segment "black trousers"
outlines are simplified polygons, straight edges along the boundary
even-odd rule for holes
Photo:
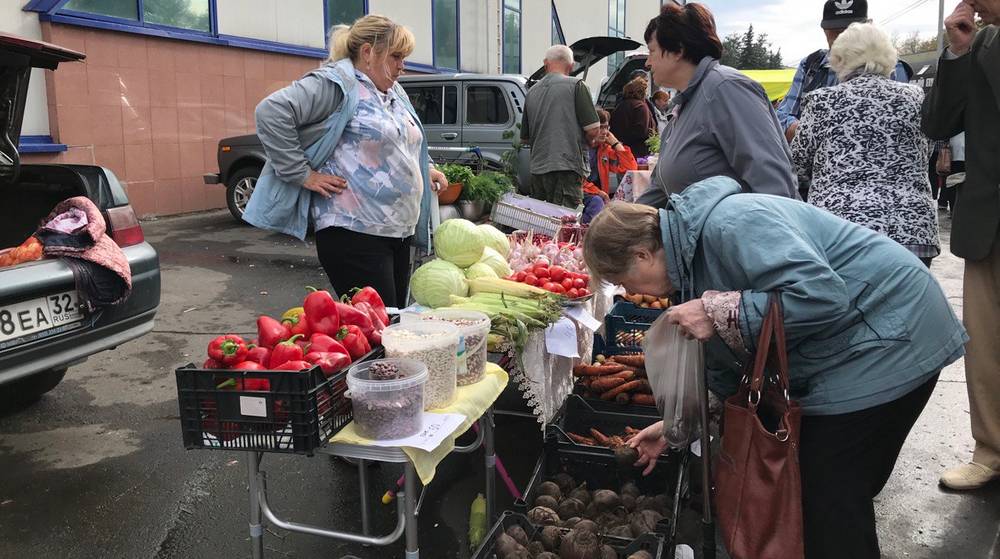
[[[799,459],[801,471],[803,497],[806,559],[879,559],[880,551],[876,530],[873,501],[887,482],[906,437],[925,406],[937,382],[938,374],[924,384],[898,399],[882,405],[852,413],[832,416],[802,416]]]
[[[405,307],[409,276],[411,236],[405,239],[374,236],[336,227],[327,227],[316,232],[316,242],[318,257],[337,295],[349,294],[351,288],[369,286],[375,288],[387,306]]]

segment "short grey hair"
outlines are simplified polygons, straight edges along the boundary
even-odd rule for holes
[[[875,25],[870,23],[853,23],[834,41],[829,53],[830,66],[841,81],[860,70],[864,73],[878,74],[887,77],[891,75],[897,64],[898,53],[887,34]]]
[[[558,45],[554,45],[547,49],[545,53],[544,60],[551,61],[563,62],[571,64],[574,62],[573,52],[568,46],[560,44]]]

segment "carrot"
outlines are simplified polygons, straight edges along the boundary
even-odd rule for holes
[[[633,394],[631,398],[633,404],[640,405],[655,406],[655,400],[652,394]]]
[[[641,430],[634,428],[630,426],[626,426],[625,429],[625,433],[630,435],[634,435],[639,433]]]
[[[605,435],[595,428],[591,428],[590,432],[594,439],[599,445],[604,446],[610,446],[610,441],[609,437]]]
[[[620,385],[602,394],[600,399],[609,400],[614,400],[618,394],[629,392],[639,388],[644,381],[640,380],[633,380]]]
[[[634,391],[635,393],[640,394],[652,394],[652,390],[651,386],[647,380],[642,379],[642,380],[637,381],[641,383]]]
[[[596,376],[612,374],[620,372],[626,369],[624,365],[616,363],[609,363],[611,364],[599,365],[588,365],[582,364],[576,365],[573,369],[573,374],[578,377],[583,376]]]
[[[643,354],[639,354],[637,355],[616,355],[611,358],[614,362],[619,363],[631,368],[645,368],[645,358]]]
[[[612,389],[626,382],[625,378],[620,378],[613,376],[601,376],[603,377],[598,377],[591,382],[590,387],[593,391],[602,392]]]
[[[630,403],[631,398],[628,393],[620,393],[615,398],[615,402],[620,405],[626,405]]]
[[[596,446],[596,442],[593,438],[583,436],[573,433],[568,432],[567,435],[573,442],[580,444],[591,446]]]
[[[612,375],[607,375],[602,378],[618,378],[623,379],[626,381],[634,380],[636,377],[636,372],[629,369],[627,369],[619,373],[616,373]]]

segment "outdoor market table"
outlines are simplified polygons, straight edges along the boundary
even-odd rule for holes
[[[652,171],[646,170],[637,170],[633,171],[627,171],[622,178],[613,199],[628,202],[634,202],[644,192],[649,188],[652,177]]]
[[[495,519],[495,485],[496,463],[494,443],[493,404],[507,385],[509,378],[506,372],[495,364],[488,363],[485,377],[479,383],[457,387],[455,402],[448,407],[432,410],[437,413],[461,414],[466,419],[436,448],[429,452],[415,448],[374,446],[358,435],[352,422],[332,437],[327,445],[317,450],[318,453],[356,459],[358,463],[361,498],[362,534],[331,530],[279,519],[272,510],[267,500],[265,472],[259,469],[260,455],[255,452],[248,452],[248,472],[250,495],[250,528],[253,559],[263,558],[263,528],[261,516],[275,526],[290,531],[376,546],[385,546],[394,543],[405,532],[406,549],[405,559],[419,558],[419,544],[417,519],[424,494],[416,498],[418,478],[425,486],[433,480],[437,465],[451,452],[469,453],[483,446],[485,451],[487,519],[490,526]],[[370,497],[368,489],[367,461],[398,463],[404,464],[404,491],[397,494],[397,523],[395,529],[387,536],[375,537],[370,535]],[[477,439],[468,446],[455,447],[455,439],[478,422]]]

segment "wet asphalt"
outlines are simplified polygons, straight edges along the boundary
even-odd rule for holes
[[[223,331],[252,335],[258,313],[278,314],[302,300],[305,285],[328,285],[311,244],[236,224],[227,212],[214,212],[143,222],[146,237],[159,250],[163,280],[162,300],[154,332],[71,368],[62,384],[29,408],[0,411],[0,558],[241,558],[250,556],[247,522],[246,460],[240,452],[184,450],[180,435],[174,369],[189,362],[201,362],[208,339]],[[939,490],[936,480],[942,468],[969,459],[972,447],[962,362],[945,369],[936,391],[903,449],[891,481],[876,502],[883,555],[890,558],[1000,559],[1000,483],[981,491],[961,494]],[[266,454],[261,467],[267,471],[271,504],[281,518],[345,530],[360,530],[357,468],[331,457]],[[420,520],[422,558],[466,558],[469,504],[483,486],[481,452],[446,458],[429,488]],[[377,549],[267,528],[265,557],[273,558],[403,557],[403,542]],[[499,416],[496,446],[516,483],[523,488],[541,446],[538,425],[528,419]],[[393,527],[395,506],[382,506],[377,500],[400,476],[399,466],[383,465],[370,469],[375,533],[387,533]],[[947,254],[935,260],[933,269],[957,310],[961,309],[962,262]],[[511,499],[498,484],[500,510],[510,507]],[[941,219],[945,236],[949,222]]]

